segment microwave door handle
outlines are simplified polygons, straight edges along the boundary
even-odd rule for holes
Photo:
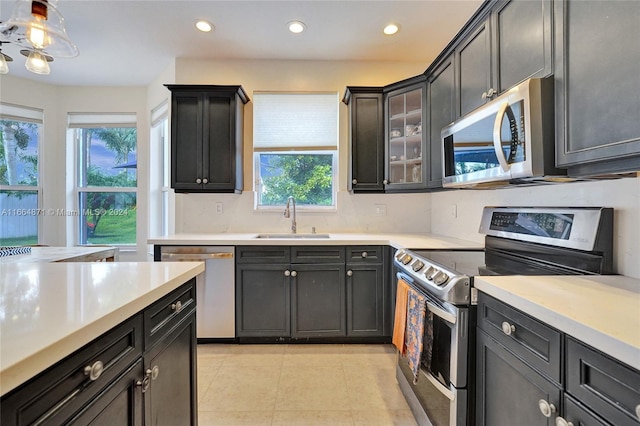
[[[494,150],[499,163],[502,169],[506,173],[508,173],[510,168],[506,158],[502,149],[501,130],[503,122],[503,118],[506,112],[509,107],[509,103],[505,101],[500,107],[497,113],[496,119],[494,124],[493,135],[493,140]]]

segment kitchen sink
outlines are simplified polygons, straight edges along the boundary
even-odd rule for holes
[[[330,234],[321,234],[309,233],[303,234],[295,233],[297,234],[289,233],[270,233],[266,234],[258,234],[253,238],[264,239],[303,239],[307,238],[312,239],[326,239],[330,238]]]

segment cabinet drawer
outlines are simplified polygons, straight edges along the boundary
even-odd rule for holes
[[[104,334],[9,394],[2,398],[1,424],[8,426],[12,425],[43,424],[63,424],[82,407],[90,401],[121,373],[141,356],[143,336],[143,320],[141,315],[136,315]],[[103,366],[102,373],[92,381],[87,371],[93,366],[97,368],[98,360]]]
[[[570,396],[565,393],[564,398],[564,413],[562,417],[568,422],[570,422],[574,425],[603,426],[611,426],[611,424],[601,419],[592,412]]]
[[[144,322],[145,350],[149,349],[160,339],[174,327],[194,309],[196,304],[196,291],[195,278],[192,279],[177,289],[167,295],[144,310]]]
[[[557,383],[562,383],[561,357],[563,340],[562,335],[559,331],[479,291],[478,298],[477,319],[478,327],[484,330],[523,360]]]
[[[596,350],[572,338],[567,337],[567,382],[566,386],[567,392],[611,423],[620,426],[640,424],[638,416],[640,409],[640,372],[607,356]]]
[[[345,261],[345,251],[344,247],[340,246],[291,246],[291,263],[311,263],[315,264],[322,263],[341,263]]]
[[[290,250],[289,246],[238,246],[236,249],[236,264],[259,263],[290,263]]]
[[[346,249],[346,258],[348,263],[383,263],[383,247],[379,246],[347,246]]]

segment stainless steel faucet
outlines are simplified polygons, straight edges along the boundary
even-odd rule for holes
[[[287,200],[286,207],[285,205],[284,217],[287,218],[291,217],[290,212],[290,204],[292,204],[293,208],[293,213],[291,229],[293,234],[295,234],[297,230],[296,223],[296,204],[295,200],[293,196],[289,196]]]

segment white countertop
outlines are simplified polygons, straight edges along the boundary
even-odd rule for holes
[[[490,276],[476,277],[474,282],[476,288],[580,340],[636,369],[640,370],[640,279],[614,275],[602,275],[598,276]]]
[[[485,244],[432,234],[418,233],[413,234],[391,233],[370,234],[356,233],[328,233],[330,238],[256,238],[257,233],[221,233],[217,234],[176,234],[165,237],[153,238],[148,240],[148,244],[163,245],[289,245],[389,245],[396,248],[425,249],[470,249],[483,248]]]
[[[96,247],[84,246],[82,247],[31,247],[31,253],[0,257],[0,264],[11,263],[36,262],[82,261],[88,257],[94,258],[100,255],[104,255],[104,257],[117,256],[118,250],[114,247],[108,247],[102,246]]]
[[[203,262],[110,262],[66,263],[9,263],[0,267],[0,395],[4,394],[83,346],[205,270]]]

